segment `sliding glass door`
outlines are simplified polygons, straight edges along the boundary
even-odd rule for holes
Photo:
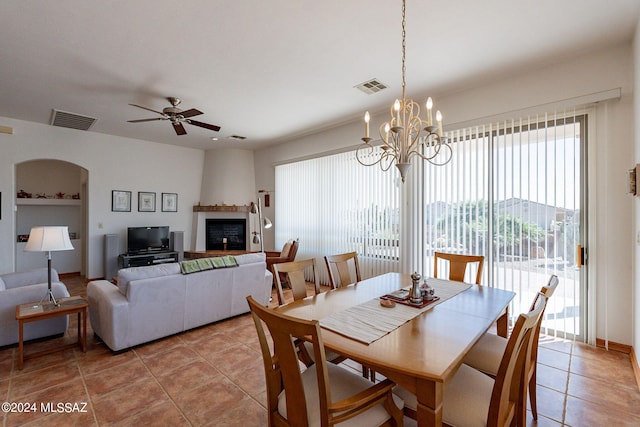
[[[486,255],[482,284],[515,291],[517,295],[511,307],[512,314],[526,311],[534,296],[554,273],[560,278],[560,284],[546,311],[544,325],[548,333],[564,337],[581,339],[584,334],[586,298],[585,285],[578,262],[577,246],[585,243],[585,194],[584,190],[587,114],[544,116],[503,122],[449,133],[454,153],[452,162],[442,167],[419,167],[423,225],[422,269],[430,275],[433,271],[433,251]]]

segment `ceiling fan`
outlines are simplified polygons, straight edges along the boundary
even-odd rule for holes
[[[204,123],[190,118],[204,113],[196,109],[191,109],[183,111],[176,107],[181,103],[181,99],[173,97],[168,97],[167,99],[173,106],[164,108],[161,112],[142,106],[134,104],[129,104],[129,105],[150,111],[161,115],[163,117],[145,119],[129,120],[130,123],[135,123],[159,120],[170,120],[173,127],[177,135],[184,135],[187,133],[182,123],[187,123],[196,126],[208,129],[216,132],[220,130],[220,126]]]

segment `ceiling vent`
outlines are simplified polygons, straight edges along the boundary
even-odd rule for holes
[[[367,94],[373,94],[387,88],[387,85],[384,84],[375,78],[357,85],[354,87]]]
[[[235,135],[231,135],[227,138],[237,140],[244,140],[248,138],[244,136]]]
[[[76,114],[53,109],[52,119],[50,124],[54,126],[69,128],[80,130],[89,130],[94,124],[98,119],[90,117]]]

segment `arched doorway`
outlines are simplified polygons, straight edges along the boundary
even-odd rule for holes
[[[16,164],[15,170],[16,196],[16,238],[15,266],[16,272],[44,266],[42,254],[23,251],[31,228],[37,226],[62,225],[68,226],[71,240],[75,250],[55,253],[53,259],[54,268],[61,274],[74,273],[86,274],[87,256],[87,188],[88,172],[85,168],[69,162],[51,159],[37,159]]]

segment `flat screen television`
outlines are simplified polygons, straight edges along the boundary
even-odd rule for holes
[[[169,226],[149,226],[147,227],[128,227],[127,232],[127,253],[130,255],[169,251]]]

